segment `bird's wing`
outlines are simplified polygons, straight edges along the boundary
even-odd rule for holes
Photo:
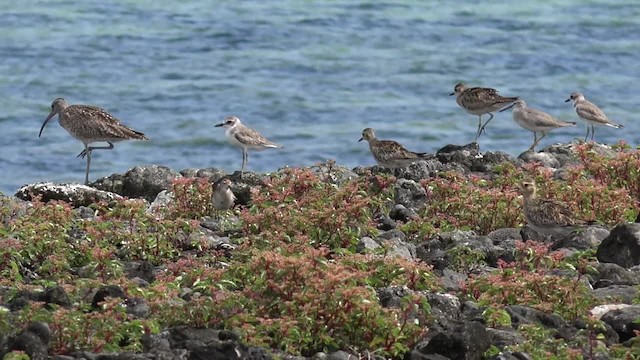
[[[144,133],[140,132],[120,123],[120,121],[105,110],[101,108],[89,105],[71,105],[65,109],[65,117],[72,119],[83,119],[75,124],[74,132],[84,134],[88,137],[98,141],[102,140],[107,141],[117,139],[138,139],[142,140],[147,139]]]
[[[413,159],[419,156],[415,153],[410,151],[405,148],[399,143],[395,141],[389,140],[379,140],[376,145],[377,145],[377,153],[376,157],[383,161],[389,161],[405,159]]]
[[[576,106],[576,111],[578,115],[582,118],[596,122],[605,123],[609,122],[608,118],[601,109],[594,104],[588,101],[580,101]]]
[[[243,144],[251,146],[281,147],[281,145],[273,143],[256,131],[252,129],[244,126],[238,128],[233,134],[236,140]]]
[[[540,219],[542,224],[551,226],[553,225],[564,226],[568,226],[580,224],[582,222],[575,219],[572,211],[564,204],[554,200],[546,199],[542,200],[539,200],[537,205],[541,213],[546,215]]]

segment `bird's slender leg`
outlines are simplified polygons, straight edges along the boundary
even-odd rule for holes
[[[591,139],[593,143],[594,137],[595,129],[593,124],[591,124]]]
[[[114,147],[113,143],[109,142],[106,142],[110,145],[109,146],[97,147],[89,147],[87,143],[83,144],[85,145],[85,149],[79,154],[76,156],[82,158],[87,157],[87,164],[85,178],[85,185],[89,185],[89,175],[91,159],[91,154],[93,150],[98,149],[112,150]]]
[[[536,141],[534,145],[534,149],[536,145],[537,146],[542,139],[546,136],[546,133],[542,132],[542,134]]]
[[[587,122],[587,133],[586,133],[584,142],[587,142],[588,137],[590,130],[589,124]]]
[[[537,133],[535,132],[533,132],[534,136],[534,141],[530,147],[529,147],[527,151],[533,151],[536,145],[538,140],[537,139]]]
[[[244,170],[247,159],[247,153],[245,149],[246,148],[242,148],[242,158],[243,156],[242,162],[241,173],[241,177],[242,177]]]
[[[493,114],[489,113],[490,117],[481,127],[478,133],[478,136],[482,133],[484,132],[486,135],[486,131],[485,128],[487,125],[492,119],[494,117]]]
[[[479,115],[479,120],[478,127],[474,140],[474,142],[477,142],[477,140],[480,135],[481,131],[481,127],[482,123],[481,118],[482,115]]]

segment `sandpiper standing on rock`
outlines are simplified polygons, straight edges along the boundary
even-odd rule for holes
[[[587,123],[587,132],[585,138],[585,142],[586,142],[590,131],[589,126],[591,126],[591,139],[593,142],[595,132],[594,125],[598,125],[607,126],[615,128],[622,128],[623,125],[611,122],[601,109],[594,104],[586,100],[583,94],[578,92],[573,92],[565,102],[572,101],[575,109],[579,117]]]
[[[95,106],[85,105],[68,105],[63,98],[56,98],[51,105],[51,111],[43,123],[38,137],[41,137],[42,132],[49,120],[57,114],[60,125],[72,136],[81,141],[84,145],[84,150],[77,156],[83,158],[86,156],[87,160],[85,179],[85,185],[88,185],[92,150],[101,149],[109,150],[114,148],[113,143],[125,140],[149,140],[144,134],[121,124],[119,120],[104,110]],[[110,145],[100,147],[94,146],[90,147],[89,144],[96,142],[105,142]]]
[[[242,124],[239,118],[235,116],[227,116],[222,123],[215,125],[217,127],[222,127],[226,128],[226,137],[231,144],[241,148],[243,159],[241,171],[241,177],[243,174],[245,165],[248,161],[248,150],[263,150],[269,148],[283,148],[283,146],[272,142],[268,140],[258,132]]]
[[[565,235],[587,225],[591,224],[591,222],[576,219],[573,212],[564,203],[554,200],[537,198],[537,191],[535,182],[524,181],[519,186],[519,190],[523,197],[524,204],[523,208],[525,217],[528,225],[539,233],[550,236],[555,235]]]
[[[475,142],[493,117],[492,113],[501,109],[518,99],[518,97],[506,97],[499,95],[497,90],[490,88],[475,87],[469,88],[465,83],[457,83],[454,88],[454,92],[450,96],[456,95],[456,100],[457,104],[469,113],[479,116],[479,120],[477,132],[473,142]],[[484,114],[489,114],[490,118],[482,125],[481,116]]]
[[[519,125],[525,129],[532,131],[534,135],[534,141],[527,151],[531,151],[535,150],[535,146],[545,137],[547,132],[557,128],[575,126],[576,122],[566,122],[558,120],[543,111],[528,107],[524,100],[516,100],[513,104],[499,111],[501,112],[513,108],[512,116],[514,121]],[[540,138],[536,137],[538,132],[543,133]]]
[[[368,140],[370,151],[377,163],[382,166],[390,169],[403,168],[408,166],[414,162],[423,159],[428,159],[432,157],[430,154],[413,152],[408,150],[396,141],[386,140],[377,140],[373,128],[367,128],[362,131],[362,136],[358,141]]]
[[[231,180],[228,178],[224,178],[215,186],[212,197],[212,202],[215,209],[220,210],[227,210],[232,208],[236,199],[236,198],[230,187],[231,185]]]

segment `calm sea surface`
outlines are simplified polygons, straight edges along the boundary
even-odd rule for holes
[[[635,0],[569,1],[559,0],[535,0],[523,2],[484,1],[478,6],[455,1],[203,1],[127,0],[76,1],[66,0],[3,2],[0,34],[0,191],[12,193],[22,184],[40,181],[83,181],[85,161],[75,157],[84,148],[53,120],[38,139],[38,132],[54,98],[63,97],[71,104],[92,104],[107,109],[127,125],[146,133],[152,141],[118,143],[113,151],[94,151],[91,180],[143,164],[163,164],[177,170],[190,167],[218,167],[230,172],[240,169],[241,152],[226,143],[223,130],[213,126],[232,113],[286,149],[250,153],[248,170],[274,171],[283,166],[309,165],[329,158],[349,167],[374,164],[366,144],[357,142],[364,127],[374,127],[379,138],[399,140],[411,150],[432,152],[449,143],[464,144],[473,140],[478,118],[462,110],[449,95],[457,81],[498,88],[503,95],[522,97],[530,106],[542,109],[564,120],[579,121],[570,104],[564,102],[572,91],[580,91],[606,111],[610,118],[625,125],[625,129],[597,128],[596,140],[609,143],[623,139],[635,146],[640,142],[640,4]],[[516,156],[530,145],[533,134],[515,125],[510,112],[497,114],[480,141],[482,151],[501,150]],[[556,130],[541,142],[541,146],[585,136],[584,123],[576,128]]]

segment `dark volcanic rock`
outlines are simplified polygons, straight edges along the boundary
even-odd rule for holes
[[[48,304],[52,304],[59,305],[63,307],[67,307],[71,306],[71,302],[65,290],[60,286],[56,286],[45,289],[43,293],[39,296],[39,300]]]
[[[7,351],[10,352],[16,350],[25,352],[33,360],[48,360],[48,344],[51,337],[51,331],[47,323],[39,322],[32,322],[27,328],[9,339],[7,345]],[[0,356],[5,355],[0,353]]]
[[[122,197],[112,192],[103,191],[86,185],[74,184],[35,183],[22,186],[15,194],[16,197],[23,200],[30,201],[35,197],[40,197],[42,202],[46,202],[54,200],[61,200],[69,203],[74,207],[86,206],[101,201],[110,201],[119,199]]]
[[[561,163],[552,153],[544,152],[540,152],[526,151],[517,157],[526,163],[537,162],[541,163],[543,166],[556,169],[561,167]]]
[[[632,271],[612,263],[603,263],[599,262],[594,265],[597,271],[595,274],[590,274],[590,281],[595,289],[596,288],[607,287],[613,285],[636,285],[640,284],[640,273],[637,271]]]
[[[4,210],[0,214],[0,223],[5,224],[14,219],[27,213],[27,210],[33,205],[29,202],[15,197],[6,196],[0,193],[0,207]]]
[[[411,353],[411,359],[427,359],[424,355],[436,354],[444,356],[451,359],[461,359],[470,360],[483,358],[483,353],[491,346],[491,339],[485,327],[478,322],[469,322],[459,324],[449,329],[443,329],[438,327],[430,329],[424,340],[417,344]]]
[[[99,303],[103,302],[107,297],[112,298],[117,298],[126,299],[126,295],[123,289],[116,285],[108,285],[100,288],[96,293],[92,301],[92,308],[96,309],[99,307]]]
[[[171,189],[171,185],[174,180],[182,177],[182,175],[165,166],[159,165],[150,165],[146,166],[137,166],[127,171],[124,175],[118,174],[113,174],[108,177],[102,178],[92,184],[95,188],[116,193],[125,196],[133,198],[143,198],[150,202],[163,190],[167,190]]]
[[[631,306],[624,308],[610,311],[603,315],[601,319],[604,322],[610,325],[618,334],[621,342],[623,342],[635,336],[634,331],[640,330],[640,325],[637,321],[640,317],[640,306]]]
[[[214,183],[227,176],[226,172],[220,169],[214,168],[204,168],[202,169],[188,168],[180,171],[180,174],[185,177],[190,178],[196,177],[199,178],[207,178],[210,183]]]
[[[639,290],[636,286],[624,285],[613,285],[609,286],[595,289],[592,292],[593,297],[600,300],[599,303],[613,302],[627,304],[632,304],[639,294]]]
[[[614,263],[626,268],[640,264],[640,224],[634,223],[628,223],[619,225],[612,229],[610,235],[601,242],[596,254],[598,261],[603,262]]]
[[[398,178],[402,178],[415,181],[420,181],[420,180],[436,176],[439,172],[452,171],[465,172],[464,168],[458,164],[454,163],[448,164],[444,164],[436,159],[430,159],[428,160],[423,160],[415,162],[398,174]]]
[[[516,328],[523,324],[539,324],[551,329],[562,329],[567,327],[566,321],[558,315],[550,313],[548,314],[530,307],[518,305],[510,305],[504,308],[510,316],[512,321],[512,325]]]
[[[444,164],[453,163],[457,163],[467,168],[471,168],[471,163],[474,158],[479,155],[479,146],[476,142],[461,146],[449,144],[440,149],[436,152],[436,156],[439,161]]]
[[[412,180],[399,179],[394,186],[395,192],[395,203],[400,204],[415,211],[419,210],[425,207],[427,200],[427,195],[425,189],[418,183]]]
[[[607,229],[597,226],[590,226],[567,235],[554,242],[550,248],[552,250],[556,250],[561,248],[565,248],[579,250],[584,250],[597,248],[597,247],[610,233]]]

